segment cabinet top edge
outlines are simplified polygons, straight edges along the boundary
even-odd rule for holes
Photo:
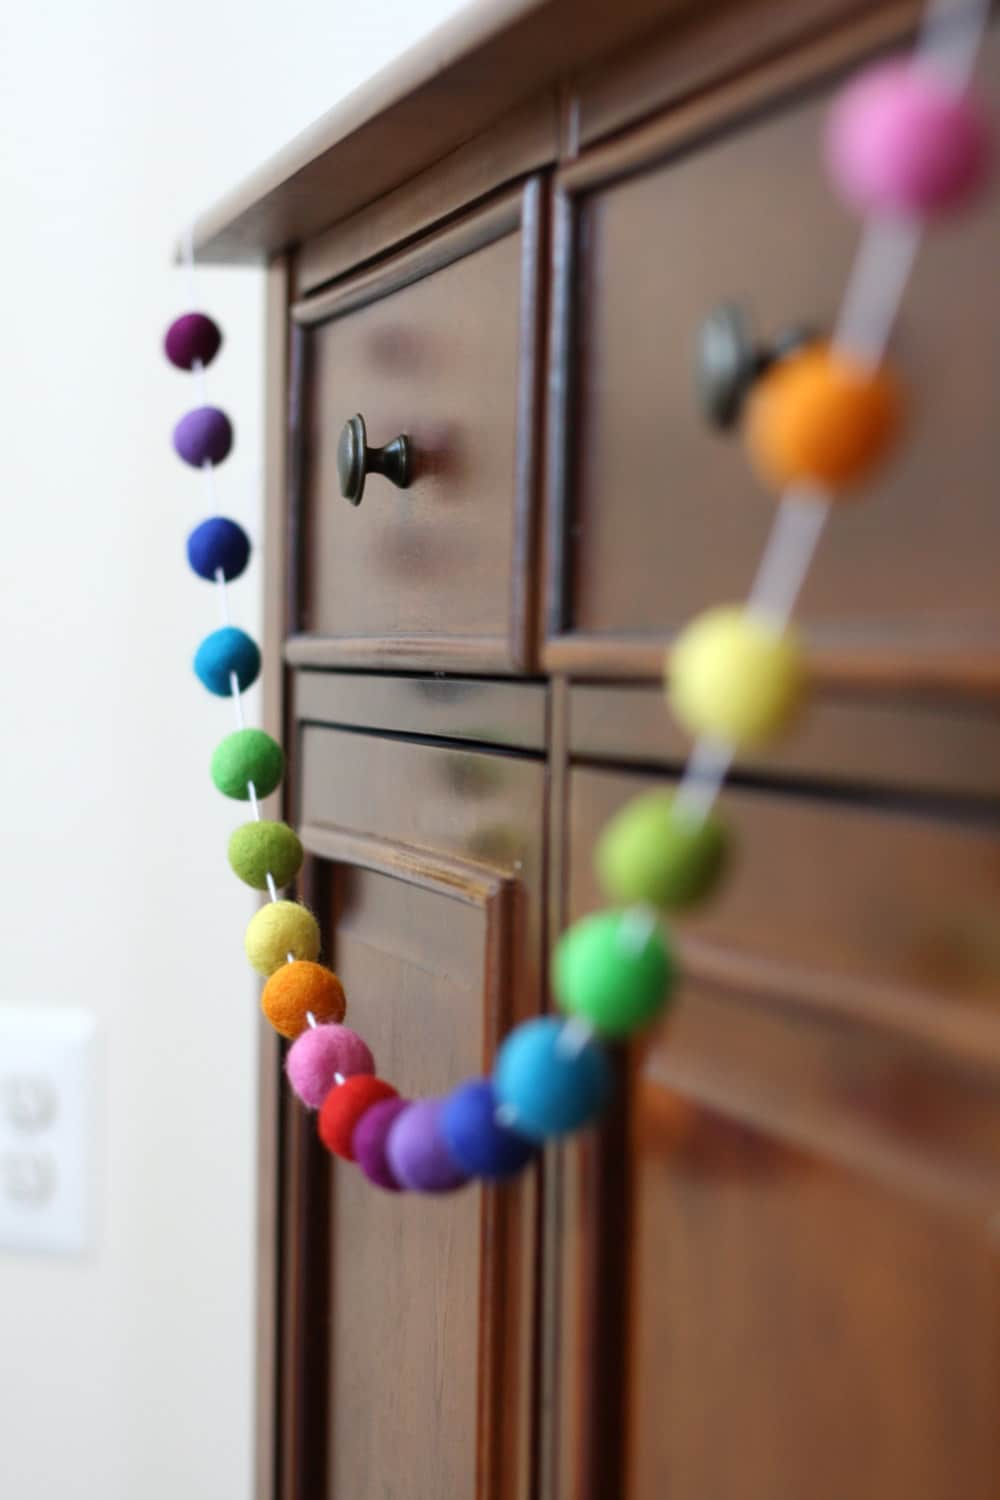
[[[622,0],[613,8],[595,0],[482,0],[458,12],[348,95],[185,229],[198,261],[227,264],[265,263],[379,198],[491,128],[528,101],[558,92],[571,76],[673,17],[691,16],[691,0]]]

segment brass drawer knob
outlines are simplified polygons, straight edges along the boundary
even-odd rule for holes
[[[742,310],[734,304],[721,304],[706,317],[699,331],[696,370],[697,401],[708,423],[724,430],[735,425],[746,397],[755,380],[776,362],[816,339],[816,333],[797,328],[791,329],[776,337],[770,345],[760,345],[751,338]]]
[[[338,443],[337,464],[341,493],[352,505],[360,505],[363,496],[367,477],[371,474],[382,475],[399,488],[407,488],[411,481],[411,445],[407,435],[401,434],[382,447],[368,447],[365,421],[361,414],[356,414],[345,424]]]

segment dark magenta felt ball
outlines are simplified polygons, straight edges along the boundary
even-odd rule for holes
[[[400,1113],[408,1107],[410,1101],[398,1098],[388,1098],[376,1104],[364,1113],[354,1130],[353,1143],[356,1161],[365,1177],[371,1182],[385,1190],[397,1192],[401,1190],[401,1185],[389,1165],[386,1149],[388,1134]]]
[[[434,1194],[452,1191],[464,1185],[469,1176],[455,1163],[440,1132],[440,1116],[444,1101],[437,1099],[413,1101],[393,1122],[387,1138],[386,1153],[389,1168],[401,1186],[412,1191]]]
[[[188,560],[193,571],[200,577],[213,581],[220,569],[228,582],[243,573],[249,559],[251,548],[249,537],[240,525],[229,518],[217,516],[203,521],[189,535],[187,543]]]
[[[231,675],[235,674],[240,691],[244,691],[256,681],[262,663],[258,646],[248,634],[234,626],[225,626],[213,632],[201,642],[194,659],[194,672],[209,692],[219,696],[228,696],[232,690]]]
[[[217,324],[208,316],[198,311],[181,315],[170,324],[165,336],[164,347],[167,358],[176,367],[185,370],[192,370],[197,362],[204,367],[210,364],[221,346],[222,334]]]
[[[498,1122],[496,1115],[498,1103],[492,1084],[487,1079],[474,1079],[463,1083],[445,1099],[440,1116],[440,1131],[446,1146],[458,1166],[469,1175],[493,1180],[508,1177],[522,1170],[537,1152],[537,1145]]]
[[[173,439],[175,451],[188,464],[201,469],[206,463],[219,464],[228,456],[233,444],[233,429],[229,418],[221,409],[210,406],[202,406],[191,410],[180,419],[174,428]]]

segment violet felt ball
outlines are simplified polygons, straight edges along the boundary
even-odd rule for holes
[[[199,468],[207,463],[220,464],[230,452],[233,440],[233,429],[229,418],[221,409],[209,406],[204,406],[188,411],[174,427],[173,440],[175,451],[186,463]]]
[[[242,692],[252,685],[260,672],[261,658],[259,648],[250,636],[236,627],[227,626],[214,631],[202,641],[194,658],[194,670],[201,683],[212,693],[219,696],[227,696],[232,692],[231,674],[235,673],[239,688]]]
[[[390,1169],[401,1186],[413,1191],[432,1194],[449,1192],[463,1186],[468,1177],[452,1158],[440,1130],[440,1118],[444,1102],[439,1099],[414,1101],[399,1116],[390,1129],[386,1146],[386,1155]]]
[[[990,135],[988,119],[974,100],[956,92],[928,66],[898,60],[871,67],[846,86],[835,101],[826,127],[825,146],[828,169],[841,195],[854,209],[897,218],[929,217],[965,204],[987,178],[990,155]]]
[[[565,1023],[555,1017],[545,1016],[521,1024],[508,1035],[498,1053],[492,1081],[499,1101],[513,1128],[529,1138],[542,1140],[582,1128],[600,1113],[612,1088],[612,1072],[603,1048],[591,1040],[577,1045],[564,1035]]]
[[[371,1182],[386,1190],[396,1192],[401,1191],[401,1184],[390,1167],[386,1151],[388,1135],[398,1116],[409,1107],[409,1101],[397,1097],[378,1102],[364,1113],[354,1130],[353,1143],[356,1161],[365,1177]]]
[[[208,366],[217,353],[222,343],[222,334],[217,324],[204,313],[194,312],[182,315],[173,321],[166,332],[164,343],[165,352],[169,361],[178,368],[191,371],[198,362],[204,367]]]
[[[190,566],[198,576],[213,582],[220,568],[227,582],[239,576],[246,567],[251,551],[249,538],[243,528],[228,518],[217,516],[200,523],[188,536],[187,553]]]
[[[487,1079],[474,1079],[464,1083],[445,1099],[440,1117],[440,1132],[451,1155],[460,1168],[469,1175],[493,1180],[508,1177],[522,1170],[537,1153],[536,1144],[499,1123],[496,1117],[498,1102],[492,1085]]]
[[[332,1023],[308,1028],[295,1040],[288,1053],[285,1064],[287,1076],[296,1095],[308,1108],[319,1109],[329,1091],[337,1082],[336,1074],[346,1077],[358,1074],[374,1074],[375,1066],[372,1054],[364,1040],[354,1031],[343,1025]]]

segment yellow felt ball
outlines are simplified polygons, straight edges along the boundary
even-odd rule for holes
[[[761,744],[782,730],[792,718],[803,697],[806,678],[801,651],[792,631],[778,632],[742,607],[716,607],[696,617],[677,638],[670,655],[668,671],[668,696],[677,719],[692,736],[705,735],[737,746]]]
[[[248,925],[245,937],[246,954],[251,964],[259,973],[269,976],[288,961],[289,954],[295,959],[315,960],[320,950],[320,933],[317,921],[308,909],[296,902],[283,900],[270,903],[259,910]]]
[[[837,493],[866,479],[894,441],[902,421],[902,399],[896,382],[886,369],[871,370],[819,343],[778,360],[754,385],[747,403],[745,437],[751,461],[765,482],[778,488],[795,483],[812,483]]]

